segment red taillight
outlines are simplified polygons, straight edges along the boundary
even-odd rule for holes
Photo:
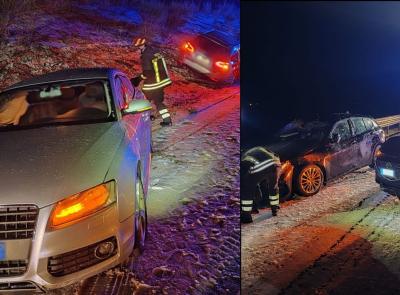
[[[194,52],[194,48],[190,42],[186,42],[184,45],[184,49],[185,49],[190,52]]]
[[[218,61],[215,63],[216,65],[217,66],[223,70],[225,70],[225,71],[229,69],[229,64],[228,62]]]

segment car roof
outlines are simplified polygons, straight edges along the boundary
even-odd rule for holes
[[[233,36],[220,31],[214,30],[213,30],[203,34],[201,34],[205,37],[226,47],[232,47],[238,45],[239,43]]]
[[[120,71],[112,68],[77,68],[75,69],[67,69],[48,73],[41,75],[36,76],[26,80],[21,81],[8,87],[4,91],[30,86],[49,83],[55,82],[66,81],[92,79],[108,79],[115,73]]]

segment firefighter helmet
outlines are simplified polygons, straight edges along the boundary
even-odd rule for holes
[[[139,38],[134,39],[134,46],[137,47],[141,46],[146,44],[146,38],[142,37],[137,37]]]

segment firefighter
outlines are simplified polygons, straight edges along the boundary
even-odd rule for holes
[[[140,80],[144,80],[142,90],[148,99],[154,102],[158,111],[162,118],[161,126],[168,126],[172,125],[171,115],[164,103],[164,88],[172,83],[170,79],[164,58],[153,47],[149,46],[145,38],[141,37],[134,40],[134,46],[141,50],[141,57],[142,73],[139,77]],[[138,77],[136,77],[131,80],[137,83]]]
[[[241,182],[241,223],[251,223],[252,219],[251,212],[257,210],[255,202],[256,195],[260,192],[259,185],[265,185],[273,217],[276,216],[279,208],[279,192],[278,183],[280,175],[280,160],[275,154],[262,147],[255,147],[246,152],[242,157],[241,162]]]

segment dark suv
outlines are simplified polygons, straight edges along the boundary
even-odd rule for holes
[[[232,83],[240,79],[240,44],[230,35],[217,31],[211,31],[209,32],[195,36],[184,41],[180,49],[180,61],[196,71],[207,76],[212,80],[220,82],[225,82]]]
[[[354,116],[345,118],[335,117],[325,122],[314,121],[279,134],[277,140],[272,144],[265,146],[279,156],[282,164],[282,172],[280,183],[281,195],[286,196],[296,191],[299,195],[309,196],[316,194],[327,181],[361,167],[374,164],[376,154],[385,139],[384,132],[373,119],[364,117]]]
[[[376,182],[380,184],[381,188],[385,191],[400,198],[400,136],[396,136],[391,138],[386,142],[382,146],[380,151],[377,156],[375,169],[376,171]]]

